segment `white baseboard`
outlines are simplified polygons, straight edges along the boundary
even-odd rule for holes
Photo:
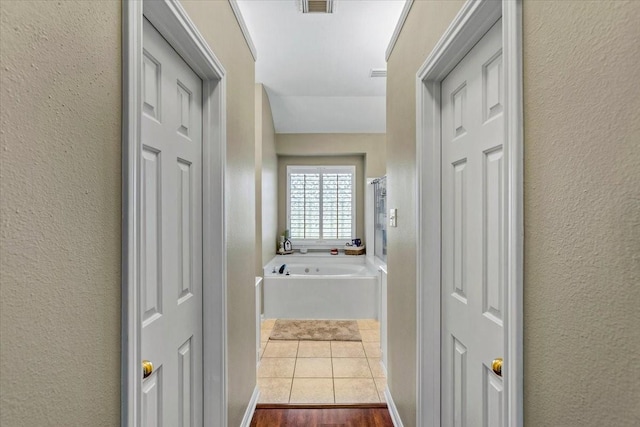
[[[403,424],[398,412],[397,407],[396,407],[388,387],[386,387],[384,393],[385,399],[387,403],[388,408],[394,427],[403,427]]]
[[[380,360],[380,364],[382,368],[385,378],[388,378],[388,373],[386,365],[384,362],[384,358],[383,356]]]
[[[239,427],[250,427],[251,422],[255,411],[256,406],[258,402],[260,393],[259,388],[256,386],[254,390],[249,403],[246,410],[242,421]]]

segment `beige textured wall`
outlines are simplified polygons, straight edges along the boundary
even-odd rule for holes
[[[524,1],[525,189],[525,299],[524,304],[525,350],[525,426],[568,426],[637,425],[640,421],[640,336],[638,306],[640,299],[640,166],[640,87],[637,83],[640,34],[640,2],[630,1]],[[389,385],[406,427],[415,425],[415,395],[414,330],[405,324],[415,325],[415,259],[410,250],[414,230],[415,118],[415,73],[463,2],[416,1],[388,64],[388,90],[387,111],[389,207],[398,207],[398,229],[389,229]]]
[[[0,3],[0,127],[0,200],[1,229],[0,246],[0,406],[0,423],[3,427],[56,426],[114,426],[120,423],[120,375],[121,133],[121,2],[51,1],[4,1]]]
[[[360,155],[356,155],[348,156],[344,155],[342,156],[278,156],[278,235],[279,237],[286,228],[286,220],[287,168],[288,165],[355,165],[356,169],[356,235],[364,240],[364,187],[365,183],[364,172],[364,158]]]
[[[185,9],[224,66],[227,74],[226,102],[227,108],[227,162],[226,179],[227,239],[227,306],[228,340],[227,356],[228,368],[228,426],[239,426],[256,383],[255,354],[255,297],[254,286],[255,278],[253,265],[256,235],[255,226],[255,65],[228,1],[196,1],[182,1]]]
[[[261,256],[261,262],[258,266],[260,275],[262,275],[262,267],[275,256],[278,231],[278,160],[275,147],[275,130],[268,95],[263,86],[259,83],[261,94],[261,113],[262,117],[261,122],[262,135],[261,144],[261,186],[259,190],[261,193],[261,203],[257,205],[261,212],[262,243],[259,253]]]
[[[119,1],[90,2],[2,1],[0,5],[1,23],[1,166],[0,176],[2,228],[0,251],[1,297],[1,403],[0,424],[8,426],[111,426],[120,424],[120,272],[121,220],[121,5]],[[229,425],[238,426],[255,385],[253,275],[246,267],[246,248],[253,248],[255,239],[254,108],[254,64],[228,2],[187,2],[184,6],[227,70],[227,180],[229,191],[227,233],[230,239],[228,248],[229,378]]]
[[[578,1],[548,2],[524,1],[525,184],[525,318],[525,420],[529,426],[640,426],[640,86],[638,82],[640,62],[640,1]]]
[[[461,0],[415,1],[387,65],[387,184],[388,208],[398,208],[397,228],[388,228],[387,264],[388,270],[388,380],[390,390],[405,427],[416,426],[416,269],[415,249],[416,245],[415,191],[416,169],[416,107],[415,80],[417,71],[463,4]]]
[[[278,155],[289,156],[297,156],[320,155],[328,156],[341,155],[364,154],[365,158],[365,176],[374,178],[385,175],[386,171],[386,134],[342,134],[276,134],[276,150]]]

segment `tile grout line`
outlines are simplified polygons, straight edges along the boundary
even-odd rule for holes
[[[368,355],[364,346],[364,341],[362,341],[363,351],[364,351],[367,362],[368,367],[371,374],[371,380],[372,378],[374,388],[379,401],[382,402],[375,379],[371,365],[370,359]]]
[[[296,355],[294,361],[294,368],[291,379],[290,393],[289,394],[288,402],[291,403],[291,398],[292,394],[293,386],[297,364],[299,348],[299,344],[300,342],[298,339],[297,344],[298,342],[296,349]]]
[[[378,400],[381,401],[380,394],[378,390],[374,375],[373,376],[373,371],[371,367],[371,363],[368,357],[367,360],[367,364],[368,364],[371,375],[371,379],[372,379],[375,391],[378,397]]]
[[[336,401],[335,378],[334,374],[333,357],[333,341],[330,341],[330,351],[332,375],[331,374],[332,380],[333,402],[335,405]]]

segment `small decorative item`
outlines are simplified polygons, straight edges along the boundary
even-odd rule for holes
[[[352,240],[352,246],[356,247],[360,247],[362,242],[360,238],[355,238],[353,239]]]
[[[279,238],[279,245],[278,254],[283,255],[293,254],[292,242],[289,240],[288,235],[288,230],[285,230]]]
[[[332,248],[330,252],[332,256],[333,255],[338,255],[338,249],[336,248]]]

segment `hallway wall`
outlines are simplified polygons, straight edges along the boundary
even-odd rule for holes
[[[275,148],[275,133],[273,119],[268,95],[262,84],[256,84],[256,199],[256,276],[263,276],[263,266],[275,256],[278,225],[278,209],[277,205],[278,195],[278,160]]]
[[[387,65],[387,198],[388,208],[397,208],[397,227],[387,227],[388,313],[388,385],[405,427],[416,426],[416,247],[417,243],[416,234],[416,72],[422,64],[463,4],[461,0],[415,1]]]
[[[638,302],[640,298],[640,185],[640,87],[637,83],[640,1],[572,1],[554,2],[525,0],[523,14],[524,35],[525,163],[525,261],[524,294],[525,426],[636,425],[640,417],[640,330],[638,326]],[[398,207],[398,227],[388,230],[389,332],[389,385],[405,426],[415,426],[415,255],[415,102],[415,74],[464,2],[460,1],[415,1],[388,63],[387,97],[387,158],[389,207]]]
[[[114,426],[120,424],[121,206],[121,1],[4,1],[0,2],[0,34],[2,70],[0,78],[1,166],[0,305],[0,365],[0,424],[8,426]],[[222,63],[227,72],[227,180],[228,290],[228,403],[230,427],[239,425],[255,385],[254,269],[246,269],[247,249],[253,251],[255,239],[255,185],[254,62],[228,1],[189,1],[182,4]]]
[[[276,150],[278,155],[287,156],[300,156],[319,155],[328,156],[362,154],[365,156],[365,178],[376,178],[386,174],[386,159],[385,155],[386,139],[386,133],[355,133],[351,134],[343,133],[328,133],[318,134],[276,134]]]
[[[256,237],[255,220],[255,64],[228,1],[206,1],[192,0],[181,2],[191,18],[225,68],[227,77],[226,97],[227,117],[226,197],[227,265],[227,312],[228,426],[239,426],[256,383],[255,360],[255,278],[254,269],[247,265],[247,260],[252,260]]]
[[[524,295],[525,421],[530,426],[626,426],[640,423],[640,204],[640,87],[638,80],[640,61],[640,1],[552,2],[524,1],[525,195],[525,260]]]
[[[0,2],[0,128],[0,188],[1,194],[0,285],[0,426],[114,426],[120,424],[120,331],[121,291],[120,287],[121,221],[121,2],[51,1],[4,1]]]

